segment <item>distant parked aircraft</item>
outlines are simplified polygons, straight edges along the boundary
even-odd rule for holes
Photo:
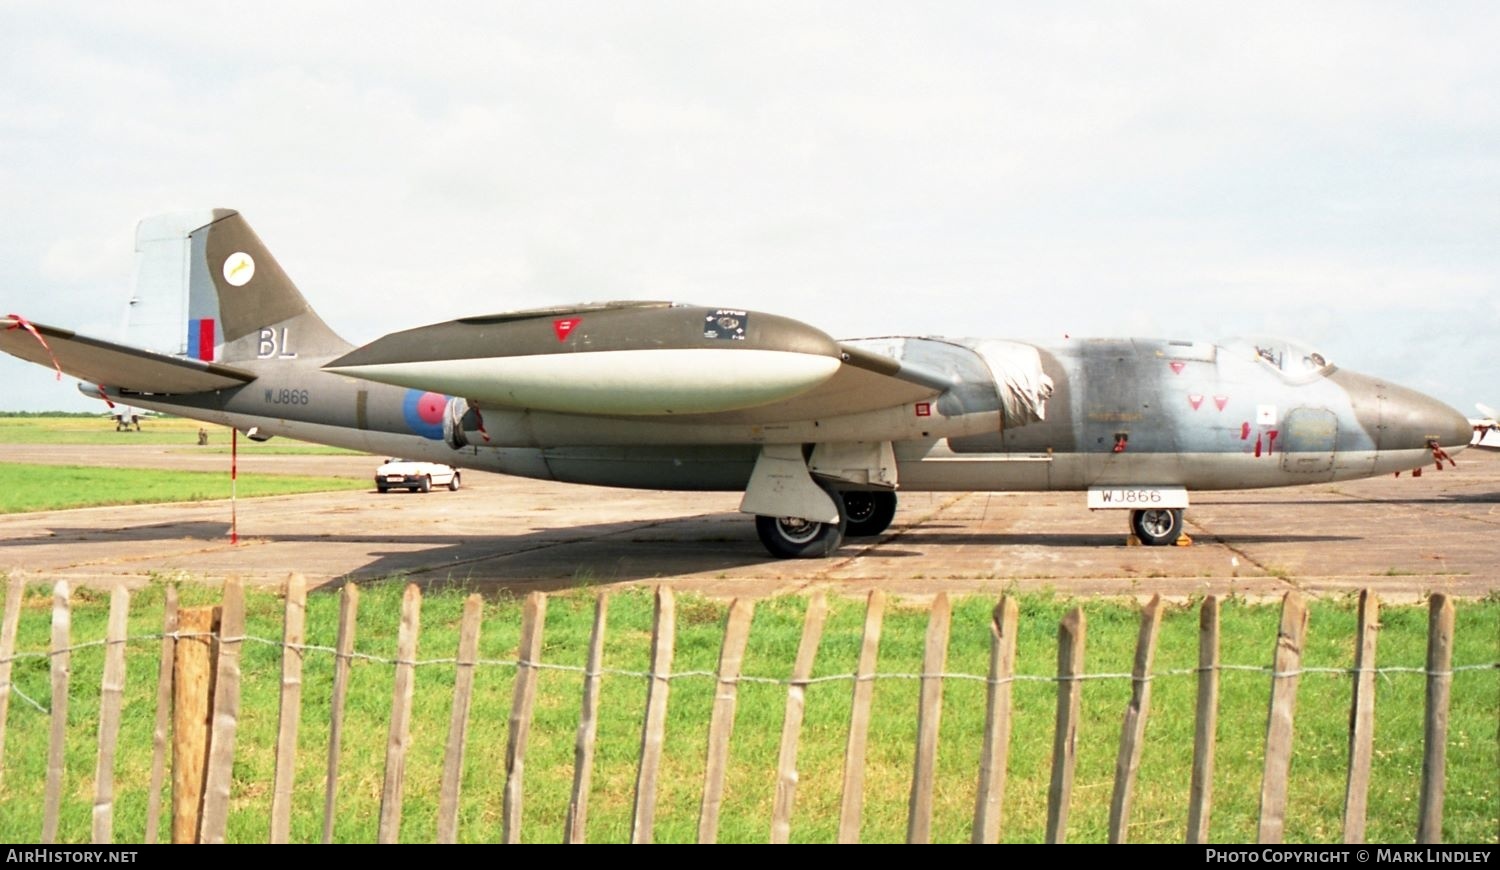
[[[1481,403],[1475,405],[1483,417],[1470,419],[1474,432],[1470,446],[1488,449],[1500,449],[1500,413],[1490,406]]]
[[[115,422],[117,431],[141,431],[141,419],[156,412],[115,402],[108,414]]]

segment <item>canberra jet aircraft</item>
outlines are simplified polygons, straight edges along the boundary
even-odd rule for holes
[[[1311,348],[1267,338],[1225,342],[1087,338],[1049,346],[998,339],[899,337],[836,340],[811,325],[769,313],[663,302],[612,302],[471,317],[399,331],[355,349],[320,319],[240,214],[223,209],[148,218],[137,228],[138,276],[123,344],[11,316],[0,319],[0,350],[81,378],[85,394],[237,428],[258,440],[278,435],[360,450],[548,480],[649,489],[740,491],[766,548],[777,557],[822,557],[834,552],[847,536],[877,536],[893,521],[898,491],[1081,491],[1092,509],[1125,509],[1134,535],[1148,545],[1178,541],[1190,491],[1272,487],[1363,478],[1438,464],[1468,445],[1474,430],[1463,414],[1421,393],[1339,367]]]

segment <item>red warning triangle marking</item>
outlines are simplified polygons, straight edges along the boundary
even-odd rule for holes
[[[1181,361],[1171,361],[1169,364],[1174,373],[1181,374],[1185,367],[1185,363]]]
[[[1205,397],[1200,394],[1192,394],[1188,396],[1188,398],[1191,405],[1194,410],[1198,410],[1201,406]]]
[[[559,342],[565,341],[573,329],[581,322],[581,318],[566,318],[553,321],[553,326],[556,337]]]
[[[1223,411],[1228,403],[1229,397],[1221,395],[1216,395],[1214,398],[1215,405],[1217,406],[1218,410]]]

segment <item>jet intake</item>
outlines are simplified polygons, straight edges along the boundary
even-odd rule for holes
[[[443,418],[443,434],[445,442],[456,451],[468,446],[472,443],[468,435],[469,431],[479,435],[482,425],[482,420],[478,411],[470,407],[468,401],[463,398],[451,398],[448,403]]]
[[[1003,340],[977,340],[971,346],[989,366],[1000,401],[1003,429],[1045,420],[1047,399],[1054,393],[1054,382],[1044,371],[1039,352],[1035,346],[1019,342]]]

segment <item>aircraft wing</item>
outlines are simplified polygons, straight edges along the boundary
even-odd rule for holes
[[[141,393],[164,394],[187,394],[240,386],[256,379],[255,373],[220,364],[172,356],[77,334],[72,331],[27,321],[12,315],[0,318],[0,350],[30,362],[53,368],[92,383]]]
[[[1470,423],[1474,430],[1471,446],[1488,449],[1500,449],[1500,412],[1491,407],[1484,404],[1476,404],[1477,409],[1485,416],[1481,418],[1470,418]]]

